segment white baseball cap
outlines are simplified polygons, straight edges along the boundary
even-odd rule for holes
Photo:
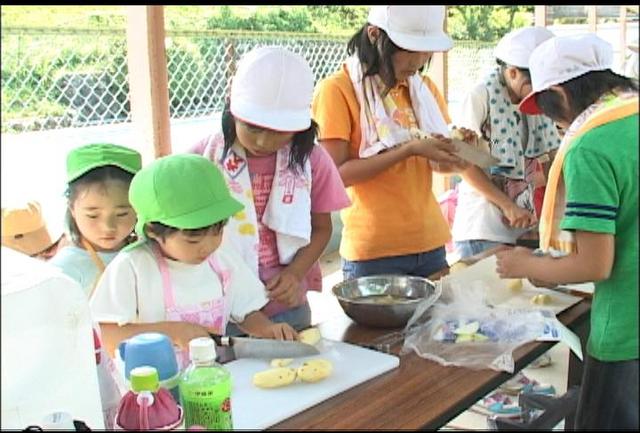
[[[453,47],[453,41],[443,30],[445,11],[445,5],[431,5],[427,6],[371,6],[367,22],[384,30],[392,41],[399,47],[406,50],[423,52],[427,51],[431,52],[446,51]]]
[[[563,83],[593,71],[600,71],[610,69],[613,62],[613,50],[611,44],[592,33],[578,35],[553,37],[539,45],[532,53],[529,60],[529,67],[532,83],[532,92],[523,99],[519,105],[519,110],[526,114],[541,114],[542,112],[538,106],[535,98],[536,94],[545,90],[555,85]]]
[[[529,62],[529,58],[534,49],[543,42],[555,36],[551,31],[544,27],[526,27],[520,28],[510,32],[499,41],[494,51],[494,56],[509,65],[521,68],[528,68]]]
[[[251,124],[278,131],[294,132],[308,129],[311,124],[311,115],[310,108],[313,94],[314,80],[313,72],[304,58],[281,47],[268,46],[256,48],[247,53],[240,59],[237,70],[232,81],[230,99],[230,110],[234,117]]]

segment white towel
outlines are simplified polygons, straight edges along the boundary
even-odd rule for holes
[[[376,76],[369,76],[363,79],[362,66],[357,56],[351,56],[346,61],[346,66],[360,107],[361,141],[359,149],[359,157],[364,158],[377,154],[383,150],[388,149],[414,138],[408,129],[396,123],[386,110],[380,92],[380,79]],[[438,133],[449,138],[449,131],[440,111],[436,100],[424,83],[422,77],[417,73],[408,78],[408,83],[412,107],[420,130],[428,134]],[[388,94],[385,98],[392,98]]]
[[[278,150],[276,157],[276,169],[270,194],[262,220],[263,224],[275,232],[280,264],[289,264],[299,249],[309,244],[311,233],[311,166],[308,157],[302,173],[288,168],[290,149],[289,145]],[[232,194],[236,199],[245,205],[245,209],[232,217],[225,228],[224,233],[225,241],[229,241],[238,249],[245,261],[258,276],[258,262],[259,240],[257,218],[245,150],[235,142],[223,160],[224,139],[221,133],[209,138],[203,153],[218,164],[227,181]]]

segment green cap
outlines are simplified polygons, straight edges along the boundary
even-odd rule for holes
[[[71,182],[91,170],[100,167],[111,165],[116,166],[130,173],[134,174],[140,170],[142,166],[142,159],[140,153],[132,149],[114,144],[100,143],[87,145],[73,149],[67,156],[67,182]]]
[[[144,227],[147,222],[159,222],[168,226],[180,229],[196,229],[206,227],[230,217],[243,209],[244,205],[232,197],[222,173],[210,160],[200,155],[192,154],[177,154],[159,158],[139,171],[134,177],[129,188],[129,200],[137,215],[136,231],[140,240],[145,240]],[[127,248],[139,245],[140,241]]]
[[[159,376],[156,368],[151,366],[142,366],[131,369],[130,374],[130,384],[131,390],[135,392],[148,391],[155,392],[159,387]]]

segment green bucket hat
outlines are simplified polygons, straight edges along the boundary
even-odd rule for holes
[[[129,191],[129,200],[137,215],[136,232],[141,240],[131,245],[127,249],[140,245],[146,238],[144,227],[147,222],[157,222],[180,229],[196,229],[208,226],[230,217],[243,209],[244,205],[232,197],[222,173],[208,158],[194,154],[177,154],[159,158],[139,171],[132,180]]]
[[[130,173],[134,174],[140,170],[142,166],[142,159],[140,153],[132,149],[118,145],[103,143],[97,143],[95,144],[89,144],[72,150],[67,156],[67,182],[72,182],[84,174],[93,169],[109,165],[114,165]]]

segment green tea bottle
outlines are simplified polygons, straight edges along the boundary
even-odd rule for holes
[[[200,425],[209,430],[233,430],[231,407],[231,393],[232,387],[231,376],[228,370],[216,362],[215,342],[210,338],[203,337],[191,340],[189,344],[190,358],[191,362],[184,372],[180,381],[179,387],[181,403],[184,413],[184,427],[188,428],[194,425]]]

